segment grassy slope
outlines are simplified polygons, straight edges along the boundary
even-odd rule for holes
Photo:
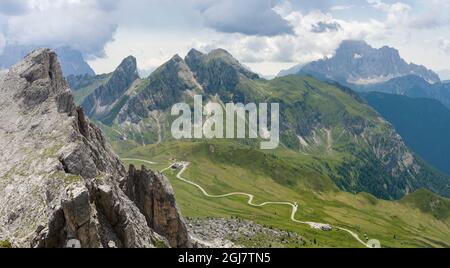
[[[421,189],[410,195],[405,197],[402,201],[402,203],[418,208],[423,212],[428,213],[432,215],[438,219],[447,220],[450,216],[450,200],[439,196],[425,189]]]
[[[365,232],[372,238],[379,239],[384,247],[413,247],[450,246],[450,230],[448,218],[439,220],[406,203],[381,201],[368,194],[354,195],[338,191],[330,178],[340,166],[344,158],[355,158],[350,152],[349,144],[365,147],[364,142],[344,133],[344,121],[365,119],[377,126],[372,130],[382,135],[386,126],[381,124],[375,112],[338,88],[310,78],[300,77],[287,77],[269,81],[261,80],[245,80],[238,86],[238,90],[246,95],[246,100],[283,102],[290,109],[284,113],[287,123],[294,124],[304,118],[313,118],[319,116],[324,127],[331,128],[332,145],[330,150],[323,141],[327,140],[325,131],[317,134],[322,144],[316,144],[302,154],[286,148],[299,149],[298,139],[295,135],[291,138],[284,136],[282,149],[272,153],[262,152],[239,144],[222,141],[214,141],[212,145],[199,141],[193,143],[175,142],[137,148],[142,141],[156,141],[154,130],[137,134],[132,132],[127,134],[128,141],[120,141],[121,136],[113,130],[119,126],[103,127],[117,151],[124,157],[156,160],[165,164],[156,167],[161,169],[167,166],[172,158],[193,162],[185,175],[202,185],[212,194],[220,194],[237,191],[243,191],[256,195],[256,201],[297,201],[301,204],[297,219],[331,223],[357,231],[362,236]],[[339,231],[324,233],[289,221],[289,207],[276,207],[253,208],[247,205],[245,198],[235,197],[213,200],[206,198],[195,188],[176,179],[174,174],[169,174],[183,213],[187,217],[225,217],[236,216],[252,220],[262,224],[295,231],[304,236],[310,241],[316,240],[320,244],[311,246],[344,247],[361,247],[358,243],[346,233]],[[345,183],[352,183],[352,178],[344,176]],[[170,128],[170,122],[165,122],[163,129]],[[336,183],[340,183],[339,178],[333,177]],[[309,107],[298,107],[304,103]],[[163,135],[163,140],[167,139],[169,135]]]
[[[429,163],[450,175],[450,160],[447,156],[450,149],[450,141],[448,138],[450,135],[450,110],[438,101],[430,99],[423,99],[421,98],[415,99],[404,96],[372,92],[364,95],[365,99],[385,118],[394,125],[396,129],[410,147]]]
[[[362,237],[365,232],[371,238],[380,240],[384,247],[439,247],[450,245],[450,223],[448,217],[440,220],[422,211],[411,203],[382,201],[367,194],[354,195],[338,191],[326,174],[327,168],[325,162],[318,158],[302,155],[283,149],[269,153],[256,150],[229,142],[217,141],[174,142],[137,148],[121,152],[121,157],[155,160],[162,164],[149,167],[162,169],[175,159],[180,160],[189,160],[192,164],[185,174],[186,177],[202,185],[212,194],[221,194],[237,191],[247,192],[256,195],[256,202],[267,201],[281,201],[298,202],[300,206],[297,219],[330,223],[356,231]],[[247,205],[245,198],[235,197],[220,199],[205,198],[196,188],[176,179],[174,173],[168,173],[184,216],[189,217],[228,217],[235,216],[251,220],[269,226],[294,231],[302,235],[310,242],[306,246],[341,247],[358,247],[362,246],[347,234],[341,231],[323,232],[314,230],[306,226],[289,221],[290,211],[288,207],[278,206],[270,206],[262,208],[254,208]],[[311,244],[315,237],[318,245]],[[326,163],[333,163],[333,159],[327,159]],[[133,162],[139,165],[143,163]]]

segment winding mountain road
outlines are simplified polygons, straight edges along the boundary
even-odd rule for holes
[[[247,204],[254,207],[261,207],[269,205],[281,205],[290,206],[292,209],[290,220],[294,222],[307,225],[315,229],[321,229],[324,227],[331,227],[331,225],[322,223],[311,222],[301,221],[295,218],[299,207],[298,203],[284,202],[264,202],[260,204],[253,203],[255,196],[251,194],[242,192],[234,192],[221,195],[212,195],[207,192],[202,186],[183,177],[183,174],[187,169],[190,163],[186,162],[178,162],[172,164],[159,172],[163,173],[170,169],[175,165],[178,164],[179,167],[182,167],[180,171],[177,173],[176,178],[199,189],[203,194],[205,196],[211,198],[224,198],[234,196],[244,196],[249,198]],[[369,244],[364,242],[356,233],[348,229],[340,227],[335,227],[333,228],[344,231],[348,233],[360,243],[364,246],[368,248],[372,248]],[[128,161],[139,161],[150,164],[156,164],[150,161],[139,159],[122,159]]]

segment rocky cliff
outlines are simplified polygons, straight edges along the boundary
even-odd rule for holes
[[[132,96],[126,105],[122,109],[119,114],[119,123],[129,122],[138,123],[144,118],[151,118],[151,111],[169,109],[175,103],[180,102],[196,94],[201,94],[202,88],[195,79],[193,74],[183,59],[176,55],[156,70],[146,80],[138,92]]]
[[[83,102],[82,105],[88,116],[101,119],[103,115],[108,114],[114,107],[114,106],[135,81],[139,79],[137,68],[137,63],[135,58],[130,56],[123,60],[119,66],[111,75],[111,76],[105,84],[101,84],[94,92],[86,97]]]
[[[151,113],[156,110],[163,111],[171,108],[173,104],[180,102],[192,103],[192,95],[199,94],[213,96],[217,94],[225,101],[233,100],[237,102],[242,99],[235,89],[242,79],[258,79],[258,76],[245,68],[230,54],[226,51],[222,49],[216,49],[207,54],[203,54],[193,48],[184,59],[176,55],[150,75],[142,84],[141,88],[134,95],[130,96],[130,101],[120,110],[118,123],[123,124],[129,122],[136,124],[140,122],[144,119],[151,118]]]
[[[183,220],[176,206],[173,192],[166,178],[160,174],[145,170],[137,171],[133,166],[128,174],[118,157],[111,149],[101,131],[86,119],[82,109],[75,105],[71,92],[64,79],[56,54],[47,48],[31,52],[24,61],[13,67],[0,81],[0,240],[8,241],[15,247],[61,247],[70,246],[93,247],[158,247],[162,246],[183,247],[190,247],[190,240]]]
[[[236,93],[235,91],[236,87],[240,82],[241,78],[258,79],[258,75],[247,69],[227,51],[222,49],[216,49],[207,54],[204,54],[194,49],[192,49],[185,58],[185,61],[194,74],[196,78],[203,87],[207,93],[212,95],[217,94],[221,95],[224,97],[230,97]]]

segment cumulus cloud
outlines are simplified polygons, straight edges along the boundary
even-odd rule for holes
[[[388,27],[395,27],[408,25],[410,21],[410,13],[412,9],[411,6],[401,2],[397,2],[392,4],[389,4],[380,0],[368,0],[368,3],[372,5],[373,7],[386,13],[387,14],[386,25]]]
[[[117,27],[116,21],[112,13],[116,6],[118,1],[114,0],[33,0],[13,1],[17,4],[11,4],[4,8],[2,0],[2,12],[7,15],[4,19],[6,22],[6,29],[4,34],[9,45],[13,44],[35,46],[49,46],[53,47],[64,46],[69,46],[80,51],[86,56],[102,56],[104,52],[104,45],[112,40]]]
[[[203,44],[199,48],[220,47],[224,47],[241,60],[248,63],[273,62],[280,62],[303,63],[308,62],[322,58],[326,56],[332,56],[339,45],[343,40],[352,39],[367,39],[374,38],[378,39],[383,38],[386,28],[384,23],[374,20],[366,22],[337,19],[332,16],[332,14],[318,10],[303,12],[292,8],[289,4],[276,7],[276,12],[293,26],[293,34],[289,35],[269,36],[253,36],[238,34],[229,35],[221,39],[215,40],[213,45],[210,43]]]
[[[441,38],[439,41],[439,47],[443,53],[450,54],[450,40],[444,39]]]
[[[204,17],[205,25],[220,32],[229,33],[241,33],[246,35],[269,36],[273,36],[292,33],[292,27],[289,23],[273,10],[272,1],[268,0],[248,0],[244,1],[238,0],[231,0],[225,1],[215,0],[200,5],[200,11]]]
[[[277,62],[305,63],[325,57],[331,57],[342,41],[347,40],[374,40],[380,42],[385,42],[394,38],[398,40],[408,40],[419,25],[424,27],[434,25],[435,18],[427,20],[427,16],[414,14],[413,7],[402,2],[397,2],[377,0],[364,0],[367,6],[379,12],[379,16],[360,20],[335,17],[331,11],[342,8],[335,8],[337,1],[314,1],[304,10],[297,9],[291,1],[286,1],[274,7],[275,12],[292,26],[293,34],[272,36],[258,36],[239,34],[227,35],[226,38],[217,39],[212,42],[207,42],[201,45],[206,48],[213,47],[224,47],[239,58],[248,63]],[[443,41],[440,46],[443,51],[448,50],[449,44]],[[322,8],[313,8],[315,5]],[[344,5],[346,1],[340,1]]]
[[[398,45],[414,35],[429,38],[435,34],[427,32],[432,28],[437,32],[441,26],[450,25],[450,16],[446,12],[450,6],[450,0],[417,0],[411,1],[393,0],[264,0],[128,0],[1,0],[0,9],[0,32],[8,44],[63,46],[67,45],[81,51],[86,56],[102,56],[106,45],[109,59],[104,59],[104,71],[110,71],[109,66],[114,66],[127,54],[137,54],[143,67],[156,66],[162,63],[174,53],[182,53],[192,47],[200,48],[206,51],[220,47],[227,49],[240,60],[251,65],[276,64],[281,63],[286,64],[303,63],[334,55],[335,50],[344,39],[364,39],[375,45]],[[443,40],[437,48],[438,42],[433,41],[436,50],[445,51],[447,46]],[[111,42],[115,36],[119,42]],[[160,56],[159,49],[165,50]],[[0,49],[2,41],[0,33]]]
[[[413,6],[401,2],[397,2],[390,4],[380,0],[368,0],[368,3],[377,9],[383,11],[387,14],[386,27],[399,28],[403,28],[404,30],[413,31],[419,29],[430,29],[450,25],[450,17],[447,11],[450,6],[450,1],[446,0],[427,0],[421,14],[413,13]]]

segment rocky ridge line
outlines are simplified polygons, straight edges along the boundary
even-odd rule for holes
[[[29,54],[24,61],[12,67],[10,71],[0,82],[0,173],[0,240],[9,241],[14,247],[61,247],[70,246],[95,247],[189,247],[191,243],[184,222],[175,203],[173,191],[164,175],[145,170],[137,171],[132,166],[128,175],[117,155],[112,151],[101,131],[86,118],[82,109],[74,104],[73,97],[62,73],[56,54],[48,49],[40,49]]]

